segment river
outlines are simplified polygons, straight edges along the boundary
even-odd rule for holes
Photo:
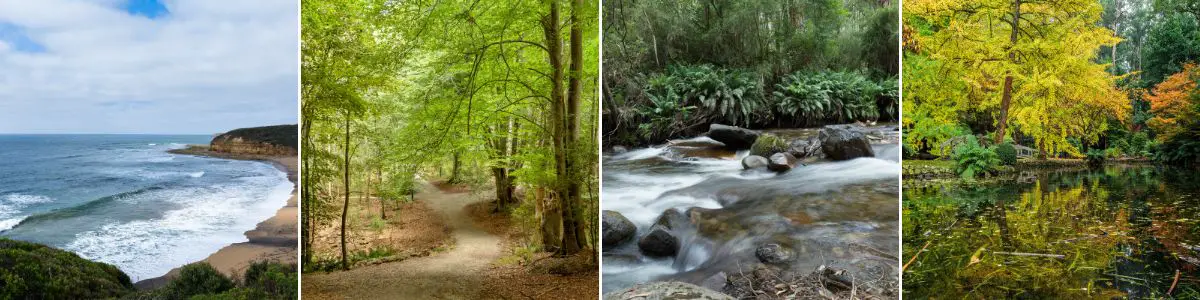
[[[824,160],[810,161],[785,173],[776,173],[764,170],[743,170],[740,161],[748,152],[706,153],[700,157],[684,157],[665,147],[653,147],[606,155],[603,161],[602,209],[620,212],[638,227],[636,237],[644,236],[664,211],[675,210],[687,217],[687,225],[671,229],[681,242],[679,254],[672,257],[656,258],[641,255],[636,240],[604,251],[603,291],[607,293],[642,283],[673,280],[699,284],[746,270],[759,264],[754,250],[763,244],[775,243],[794,251],[796,259],[781,267],[800,273],[812,272],[822,265],[847,270],[861,280],[870,277],[894,283],[898,272],[898,206],[900,167],[896,133],[883,131],[888,135],[872,147],[877,157],[835,162]],[[816,135],[817,129],[790,129],[767,131],[788,139]],[[720,285],[707,284],[711,288],[720,290]],[[700,137],[685,142],[707,139]]]

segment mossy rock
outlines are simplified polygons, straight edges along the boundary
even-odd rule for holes
[[[129,277],[113,265],[90,261],[70,252],[39,244],[0,238],[0,299],[92,299],[113,298],[134,292],[134,287]]]
[[[788,143],[778,136],[772,134],[764,133],[759,136],[751,147],[750,155],[756,155],[766,157],[770,157],[773,153],[787,152],[789,148]]]

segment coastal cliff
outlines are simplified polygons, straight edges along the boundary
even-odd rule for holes
[[[212,151],[239,154],[268,155],[277,156],[296,155],[298,142],[297,135],[297,125],[276,125],[270,126],[236,129],[217,136],[212,140],[209,147]]]

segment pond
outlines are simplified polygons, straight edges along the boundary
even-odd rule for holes
[[[1160,298],[1167,294],[1183,299],[1200,298],[1200,177],[1193,171],[1162,169],[1151,166],[1110,165],[1101,169],[1076,168],[1026,171],[1024,180],[1007,178],[979,183],[966,183],[958,180],[940,181],[905,180],[903,195],[903,278],[904,298],[1016,298],[1035,299],[1058,298]]]

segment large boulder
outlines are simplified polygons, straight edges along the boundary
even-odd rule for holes
[[[730,296],[702,287],[687,283],[671,281],[673,282],[656,282],[645,284],[641,284],[625,290],[611,292],[603,296],[603,300],[625,300],[629,299],[650,300],[679,300],[683,299],[706,300],[734,300]]]
[[[744,169],[754,169],[768,166],[769,162],[770,163],[768,159],[764,157],[756,155],[750,155],[744,158],[743,158],[741,162]]]
[[[769,163],[767,166],[768,169],[775,172],[782,172],[790,170],[797,159],[789,153],[782,152],[773,154],[769,159]]]
[[[759,136],[759,132],[738,127],[719,124],[711,124],[709,130],[706,135],[713,140],[723,143],[727,148],[734,149],[746,149],[755,143]]]
[[[640,239],[638,245],[641,252],[647,256],[654,257],[664,257],[673,256],[678,253],[680,246],[680,242],[678,238],[674,236],[663,226],[655,225],[650,231],[650,233]]]
[[[609,210],[604,210],[602,214],[602,242],[604,248],[608,248],[618,246],[633,237],[637,229],[635,225],[624,216],[617,212]]]
[[[822,152],[829,158],[833,160],[847,160],[862,157],[874,157],[874,153],[867,138],[863,133],[838,127],[829,127],[821,129],[819,136]]]

